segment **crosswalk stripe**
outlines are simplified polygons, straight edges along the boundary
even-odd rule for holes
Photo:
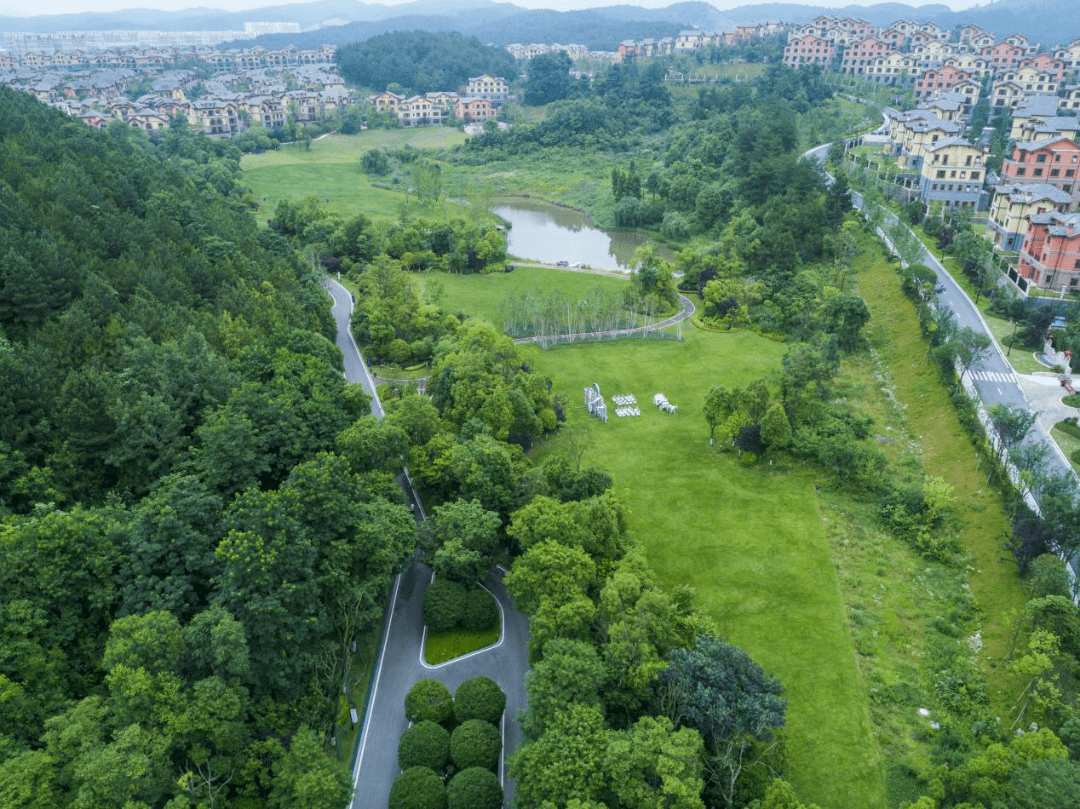
[[[972,378],[977,381],[988,381],[1010,383],[1016,384],[1018,381],[1015,374],[989,371],[976,371],[972,373]]]

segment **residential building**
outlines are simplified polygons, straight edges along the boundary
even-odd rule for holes
[[[947,91],[936,94],[919,105],[920,108],[928,110],[942,120],[962,123],[970,113],[970,105],[968,97],[962,93],[951,91]]]
[[[914,93],[917,98],[928,98],[934,94],[951,90],[958,85],[971,80],[971,76],[967,72],[948,66],[937,69],[930,69],[923,72],[921,76],[915,79],[914,88]]]
[[[965,208],[977,209],[985,178],[984,163],[985,152],[960,137],[948,137],[926,146],[923,162],[920,171],[920,198],[928,204],[941,203],[950,209]]]
[[[1006,81],[999,81],[994,84],[991,90],[989,101],[991,108],[1002,109],[1006,107],[1013,108],[1026,97],[1025,88],[1016,82]]]
[[[1058,97],[1054,95],[1040,94],[1031,94],[1023,97],[1016,105],[1012,114],[1012,128],[1010,132],[1010,140],[1021,140],[1024,126],[1031,121],[1039,120],[1043,121],[1058,115]]]
[[[982,77],[988,75],[992,72],[989,62],[978,53],[958,53],[950,56],[945,59],[943,64],[963,71],[974,77]]]
[[[1064,137],[1076,141],[1080,130],[1080,121],[1074,116],[1055,116],[1043,119],[1033,119],[1024,123],[1017,139],[1021,141],[1040,141],[1055,137]]]
[[[1043,53],[1023,59],[1020,63],[1019,68],[1031,68],[1037,71],[1053,75],[1055,82],[1059,82],[1063,79],[1065,71],[1065,64],[1062,59]]]
[[[1039,47],[1038,43],[1031,43],[1022,33],[1015,33],[1007,37],[1004,41],[1018,49],[1025,55],[1032,55],[1038,52]]]
[[[893,151],[898,157],[898,164],[901,169],[919,173],[929,149],[939,142],[949,138],[958,138],[961,133],[961,126],[954,122],[941,120],[928,110],[916,109],[901,113],[890,120],[889,140],[893,145]]]
[[[467,123],[481,122],[494,117],[497,113],[489,99],[475,98],[458,98],[455,107],[455,115]]]
[[[1070,195],[1073,206],[1080,202],[1080,179],[1076,176],[1080,165],[1080,147],[1075,140],[1060,136],[1041,141],[1015,143],[1012,155],[1004,160],[1001,175],[1002,182],[1009,184],[1049,184]]]
[[[1002,71],[998,78],[1003,81],[1017,83],[1025,92],[1044,93],[1056,93],[1059,81],[1053,72],[1045,71],[1029,66]]]
[[[674,40],[674,53],[684,53],[699,50],[705,46],[706,40],[706,35],[704,31],[695,29],[681,31]]]
[[[784,50],[783,64],[796,68],[806,65],[814,64],[819,65],[824,69],[831,65],[835,52],[835,47],[831,42],[814,35],[807,35],[789,40]]]
[[[986,35],[981,26],[974,24],[966,24],[961,27],[959,34],[959,43],[962,45],[970,45],[976,39]]]
[[[398,108],[405,99],[405,97],[385,90],[384,92],[372,95],[368,97],[369,102],[373,105],[378,113],[389,111],[397,112]]]
[[[1059,99],[1059,109],[1063,111],[1068,110],[1078,111],[1073,114],[1080,114],[1080,83],[1066,88],[1064,96]]]
[[[869,68],[866,75],[876,83],[902,87],[907,86],[916,74],[916,61],[907,54],[893,51],[884,56],[877,58]]]
[[[1065,70],[1075,75],[1080,71],[1080,36],[1066,46],[1055,50],[1054,57],[1062,61]]]
[[[862,76],[866,74],[869,67],[873,65],[875,59],[886,56],[890,50],[889,46],[883,41],[875,37],[868,37],[853,44],[844,51],[841,61],[841,72],[850,75]]]
[[[1056,291],[1075,290],[1080,284],[1080,213],[1052,212],[1030,216],[1028,230],[1021,247],[1017,272],[1037,286]]]
[[[1027,55],[1026,51],[1008,42],[1002,42],[983,48],[982,55],[990,64],[994,70],[1006,70],[1016,67],[1022,58]]]
[[[1009,252],[1019,252],[1028,227],[1028,217],[1050,211],[1067,212],[1071,203],[1070,196],[1062,190],[1046,184],[1011,184],[997,185],[988,216],[986,236],[999,249]]]
[[[463,94],[476,98],[486,99],[497,105],[505,103],[509,97],[509,89],[506,80],[500,77],[495,77],[485,73],[477,77],[469,77]]]

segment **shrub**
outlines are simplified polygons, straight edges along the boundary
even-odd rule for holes
[[[460,724],[472,719],[478,719],[497,725],[505,710],[506,696],[500,687],[489,677],[481,676],[463,682],[456,690],[454,698],[454,716]]]
[[[403,771],[395,780],[391,788],[388,804],[389,809],[446,809],[447,803],[446,790],[439,775],[428,767],[412,767]]]
[[[494,597],[487,591],[479,586],[467,592],[461,614],[460,623],[464,629],[473,630],[484,630],[495,626],[498,620],[498,612]]]
[[[497,771],[502,745],[501,734],[491,723],[478,719],[470,719],[463,723],[452,733],[450,744],[450,755],[456,767],[463,769],[474,767],[483,767],[492,771]]]
[[[398,749],[398,764],[402,770],[414,767],[427,767],[439,773],[443,773],[449,760],[450,734],[444,727],[429,720],[423,720],[413,725],[402,734]]]
[[[460,623],[466,604],[466,590],[461,584],[445,579],[436,579],[427,588],[423,596],[422,611],[425,624],[433,631],[443,631],[452,629]]]
[[[497,776],[491,771],[478,767],[473,767],[461,771],[451,780],[447,792],[447,801],[448,809],[501,809],[504,801],[504,793]]]
[[[1034,559],[1029,566],[1026,587],[1029,599],[1035,599],[1053,595],[1067,597],[1071,595],[1069,573],[1064,561],[1053,554],[1042,554]],[[457,705],[455,700],[455,715],[457,715]],[[459,686],[458,693],[462,692]]]
[[[441,682],[430,679],[423,679],[416,682],[405,697],[405,713],[408,720],[417,723],[428,720],[444,725],[453,715],[453,698],[448,688]]]

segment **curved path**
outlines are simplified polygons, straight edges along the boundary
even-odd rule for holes
[[[383,626],[381,650],[375,668],[370,699],[364,717],[353,775],[354,788],[353,809],[381,809],[387,806],[390,789],[399,771],[396,758],[398,738],[408,725],[404,715],[404,697],[418,679],[431,678],[445,683],[452,691],[464,680],[485,674],[495,680],[507,694],[507,704],[502,724],[504,759],[522,739],[516,715],[525,708],[524,678],[528,670],[528,620],[515,609],[502,583],[502,570],[491,571],[486,584],[499,604],[503,629],[495,645],[435,667],[425,664],[422,658],[424,627],[421,612],[422,593],[432,574],[428,567],[416,561],[395,580]],[[327,278],[326,288],[334,300],[332,312],[337,324],[337,344],[343,353],[346,380],[360,383],[372,399],[372,413],[381,420],[383,412],[372,377],[348,328],[353,305],[351,294],[337,282]],[[424,520],[423,508],[406,473],[400,481],[410,502],[416,506],[417,520]],[[499,767],[508,802],[513,793],[513,784]]]
[[[596,332],[590,332],[558,335],[536,336],[514,339],[514,344],[537,343],[543,343],[551,341],[570,342],[581,340],[592,340],[609,339],[620,336],[627,336],[657,331],[690,318],[697,311],[694,303],[684,295],[678,294],[682,307],[679,313],[658,323],[639,327]]]

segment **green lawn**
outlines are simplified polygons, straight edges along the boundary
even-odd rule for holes
[[[471,652],[491,646],[498,641],[500,634],[500,627],[497,623],[493,628],[486,630],[469,630],[459,629],[440,632],[427,632],[424,648],[424,660],[430,665],[438,665]]]
[[[585,422],[595,443],[586,460],[614,473],[616,490],[631,510],[630,527],[664,582],[694,585],[699,604],[716,620],[724,636],[743,648],[784,683],[788,696],[787,774],[804,801],[814,801],[825,809],[885,806],[883,766],[873,737],[866,695],[855,662],[855,648],[846,627],[844,607],[812,475],[742,467],[732,455],[712,453],[700,407],[710,384],[738,385],[777,371],[785,346],[745,332],[719,334],[689,329],[686,341],[631,341],[523,350],[531,366],[554,379],[555,390],[571,398],[570,423]],[[634,393],[643,412],[639,418],[611,419],[606,425],[587,416],[579,405],[582,387],[596,381],[605,395]],[[659,391],[680,408],[673,417],[659,412],[650,402]],[[560,451],[558,438],[537,453]]]
[[[627,280],[612,276],[533,267],[519,267],[512,272],[483,275],[472,274],[466,275],[441,272],[426,273],[419,276],[420,283],[429,289],[433,286],[441,286],[443,293],[440,304],[448,311],[465,313],[486,320],[501,329],[503,325],[501,311],[502,303],[508,297],[529,290],[544,292],[558,291],[582,299],[599,288],[609,295],[620,294],[625,288]]]
[[[1061,429],[1061,425],[1055,425],[1051,431],[1052,438],[1056,441],[1063,452],[1070,461],[1073,467],[1074,471],[1080,473],[1080,465],[1071,459],[1074,452],[1080,451],[1080,439],[1071,433]]]
[[[358,135],[332,135],[312,142],[309,151],[294,146],[242,157],[243,181],[252,191],[261,208],[255,216],[262,225],[271,217],[278,202],[283,199],[295,201],[311,196],[327,200],[330,209],[343,215],[361,213],[374,217],[397,218],[405,195],[391,187],[381,188],[373,185],[370,178],[361,170],[359,160],[363,152],[375,147],[398,148],[407,144],[417,148],[441,148],[464,142],[464,133],[453,129],[440,127],[420,127],[400,130],[370,130]],[[391,177],[373,179],[389,186]]]

